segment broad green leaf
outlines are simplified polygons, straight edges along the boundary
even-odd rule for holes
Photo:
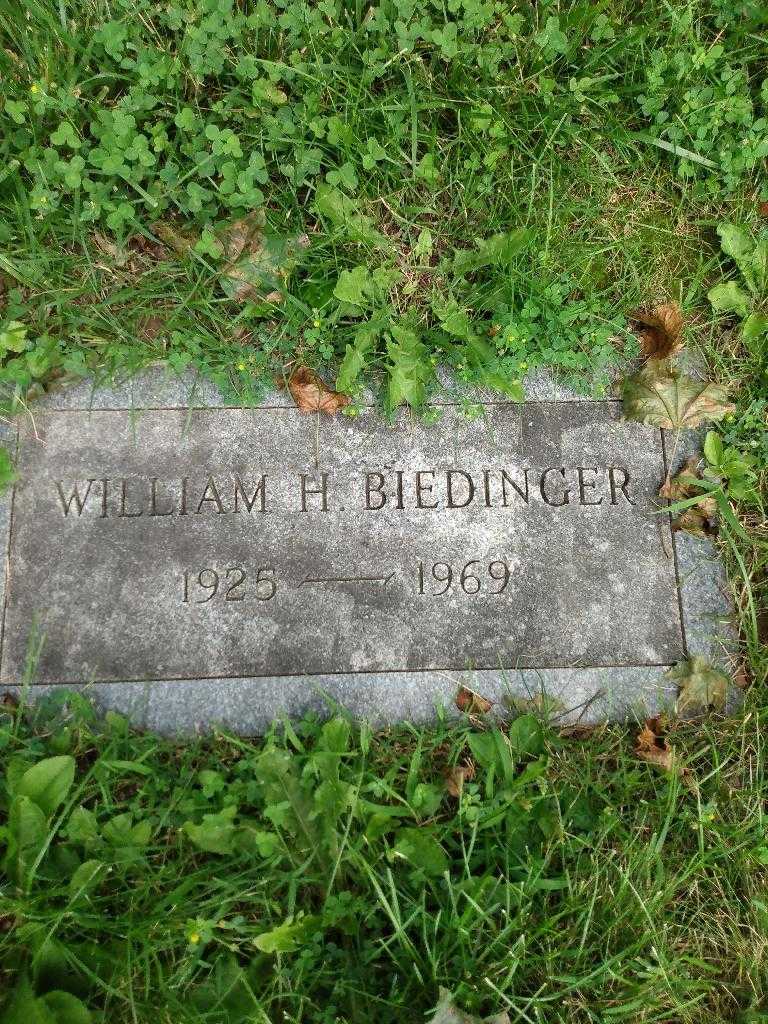
[[[51,817],[55,811],[64,801],[73,783],[76,765],[74,758],[68,755],[63,755],[46,759],[34,765],[25,772],[18,784],[16,791],[17,795],[28,797],[39,807],[47,817]]]
[[[65,991],[51,991],[38,999],[52,1015],[57,1024],[91,1024],[92,1016],[90,1012],[80,999]]]
[[[17,321],[9,321],[4,327],[0,329],[0,352],[4,353],[11,352],[19,353],[24,351],[26,347],[27,328],[21,323]]]
[[[103,825],[101,830],[104,840],[117,850],[122,851],[130,848],[143,847],[149,843],[152,831],[151,823],[146,819],[133,824],[133,816],[129,811],[112,818]]]
[[[754,241],[746,230],[731,223],[723,223],[717,226],[717,232],[721,239],[721,246],[724,252],[732,258],[741,272],[747,285],[751,291],[756,292],[755,269],[753,263],[753,257],[756,245]]]
[[[222,855],[227,855],[233,853],[237,828],[233,820],[237,811],[237,807],[231,806],[216,814],[204,815],[201,823],[197,824],[191,821],[186,821],[183,826],[183,830],[194,844],[200,849],[206,852]]]
[[[670,372],[657,375],[657,370],[650,361],[640,373],[624,381],[622,395],[625,418],[665,429],[693,428],[706,421],[715,421],[732,412],[734,407],[727,399],[727,390],[722,386],[689,378]]]
[[[754,311],[743,322],[741,328],[741,336],[747,346],[754,355],[760,356],[765,352],[768,336],[768,316]]]
[[[89,859],[82,863],[72,875],[69,884],[69,896],[74,901],[79,900],[87,895],[98,883],[107,871],[107,866],[101,861],[94,859]]]
[[[44,1003],[36,997],[28,978],[23,977],[17,984],[4,1011],[0,1017],[0,1024],[58,1024],[57,1019]]]
[[[358,266],[351,270],[343,270],[339,277],[333,293],[338,300],[355,306],[362,307],[368,304],[372,294],[372,283],[369,271],[366,266]]]
[[[392,248],[389,240],[375,229],[371,218],[359,212],[356,201],[347,196],[337,188],[330,185],[321,184],[317,190],[315,200],[315,209],[335,227],[344,229],[353,240],[367,243],[382,248]]]
[[[703,448],[705,457],[709,463],[715,466],[719,465],[722,461],[724,449],[722,438],[716,431],[708,431],[705,440]]]
[[[296,920],[292,918],[270,931],[259,934],[253,940],[254,944],[261,952],[270,954],[292,952],[301,947],[316,929],[318,919],[310,915]]]
[[[47,817],[41,808],[27,796],[18,795],[12,801],[9,813],[7,827],[8,837],[6,854],[4,860],[4,868],[7,874],[16,880],[18,884],[23,886],[29,871],[47,842],[49,833]]]
[[[404,858],[413,866],[432,876],[439,876],[448,870],[449,865],[447,857],[442,847],[430,833],[424,829],[408,827],[398,830],[394,850],[395,855]]]
[[[751,302],[750,297],[735,281],[729,281],[717,285],[708,291],[707,296],[714,310],[723,313],[734,313],[741,317],[746,317],[749,312]]]
[[[497,776],[504,780],[510,781],[514,778],[515,762],[510,744],[504,733],[498,728],[481,733],[472,733],[468,735],[467,741],[475,759],[480,765],[488,769],[493,768]]]
[[[331,719],[323,725],[320,736],[320,746],[325,750],[340,755],[348,752],[351,736],[351,727],[349,722],[345,717],[338,716]]]
[[[513,720],[508,729],[508,740],[513,753],[516,758],[536,757],[543,753],[545,746],[543,729],[541,723],[537,717],[531,714],[523,714]]]
[[[68,820],[67,828],[70,841],[88,847],[98,843],[100,834],[96,816],[89,810],[81,806],[74,809]]]
[[[699,714],[711,709],[722,710],[726,702],[729,681],[726,675],[701,657],[696,656],[675,666],[666,675],[678,684],[677,711],[682,714]]]

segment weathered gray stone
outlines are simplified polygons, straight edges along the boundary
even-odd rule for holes
[[[378,723],[405,718],[422,721],[450,702],[460,681],[495,699],[544,693],[557,700],[564,722],[639,715],[674,698],[665,670],[687,653],[686,637],[713,651],[724,619],[719,567],[673,536],[655,497],[666,467],[661,432],[621,421],[617,402],[532,401],[523,406],[486,402],[478,419],[465,418],[457,406],[443,405],[437,426],[427,426],[405,413],[391,426],[371,407],[354,419],[299,414],[281,392],[260,409],[227,409],[209,385],[156,368],[119,389],[94,389],[89,385],[50,396],[18,425],[20,480],[15,488],[9,536],[0,504],[0,537],[8,550],[1,673],[2,687],[18,693],[33,622],[45,636],[31,697],[68,685],[161,731],[188,731],[217,723],[239,732],[261,731],[278,713],[297,715],[332,700]],[[683,575],[696,557],[695,587]]]

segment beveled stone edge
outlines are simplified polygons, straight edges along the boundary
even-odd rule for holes
[[[76,691],[91,698],[102,711],[115,710],[127,715],[137,726],[167,735],[209,732],[217,727],[244,735],[261,734],[279,717],[298,718],[309,712],[326,713],[336,705],[379,728],[404,721],[422,725],[434,720],[441,711],[450,719],[461,716],[453,701],[461,684],[491,700],[500,717],[510,713],[510,698],[532,701],[545,694],[555,704],[550,713],[558,724],[590,724],[605,720],[636,720],[673,706],[676,688],[665,676],[665,668],[630,667],[618,669],[564,669],[446,672],[408,672],[370,674],[362,685],[358,674],[341,674],[320,676],[82,684],[78,686],[53,684],[0,687],[0,692],[10,693],[30,704],[51,693]],[[213,694],[220,711],[214,716],[210,711]]]

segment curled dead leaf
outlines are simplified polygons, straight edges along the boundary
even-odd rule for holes
[[[318,374],[308,367],[298,367],[292,373],[287,382],[287,386],[299,410],[305,412],[319,411],[331,415],[335,414],[349,404],[350,400],[348,396],[329,388]]]
[[[475,778],[476,770],[473,764],[469,764],[453,766],[446,774],[446,787],[448,794],[457,799],[463,790],[465,782],[470,781]]]
[[[492,702],[488,699],[476,693],[464,685],[460,686],[455,699],[456,707],[462,712],[468,714],[486,714],[492,709]]]
[[[682,347],[682,336],[683,320],[681,311],[677,303],[667,302],[650,309],[639,309],[629,314],[629,318],[641,325],[640,338],[643,355],[650,359],[667,359],[679,352]]]
[[[664,429],[690,429],[706,421],[718,420],[734,410],[733,404],[727,401],[727,392],[724,387],[710,382],[702,382],[681,375],[668,369],[665,364],[652,360],[637,374],[624,381],[622,391],[624,418]]]
[[[655,717],[647,720],[636,738],[635,753],[638,758],[654,765],[663,771],[680,773],[681,769],[674,750],[664,736],[660,717]]]
[[[696,504],[684,510],[672,523],[673,530],[681,530],[700,537],[709,537],[717,533],[718,525],[718,508],[716,499],[709,493],[702,493],[699,486],[702,479],[698,466],[698,460],[693,457],[688,459],[682,470],[674,478],[667,477],[659,490],[659,496],[675,502],[699,496]]]

